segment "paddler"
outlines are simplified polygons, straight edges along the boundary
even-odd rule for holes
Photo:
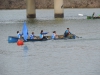
[[[71,34],[71,31],[70,33],[69,28],[67,28],[67,29],[64,33],[64,37],[68,37],[69,34]]]
[[[93,18],[95,13],[96,12],[93,12],[92,17]]]
[[[44,35],[48,34],[48,32],[43,32],[43,30],[41,30],[40,35],[40,39],[47,39]]]
[[[17,37],[20,38],[21,38],[22,34],[19,33],[19,31],[17,31]]]
[[[57,39],[58,37],[55,30],[54,32],[53,30],[53,33],[51,37],[53,39]]]
[[[33,31],[31,35],[30,34],[30,39],[34,39],[35,36]]]

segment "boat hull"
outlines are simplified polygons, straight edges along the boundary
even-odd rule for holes
[[[64,35],[56,35],[58,36],[57,39],[66,39],[64,38],[71,39],[75,39],[77,37],[73,34],[69,34],[71,35],[68,35],[68,37],[64,37]],[[51,38],[51,36],[44,36],[50,40]],[[37,39],[39,39],[39,36],[36,36]]]
[[[47,38],[41,39],[40,40],[39,36],[36,36],[35,39],[27,39],[27,41],[24,40],[24,42],[29,42],[40,41],[44,41],[51,40],[51,36],[44,36]],[[8,43],[15,43],[20,39],[14,36],[8,36]],[[58,38],[56,38],[57,40],[62,39],[66,39],[64,38],[71,39],[75,39],[76,38],[75,35],[72,34],[67,37],[62,36],[64,35],[58,35]],[[23,40],[23,39],[22,38],[22,40]]]
[[[97,17],[87,16],[87,19],[100,19],[100,17]]]
[[[18,38],[13,36],[9,36],[8,39],[8,43],[15,43],[20,39]],[[41,41],[46,41],[48,39],[27,39],[27,41],[24,40],[24,42],[28,42]],[[23,39],[22,38],[22,40],[23,40]]]
[[[17,42],[19,38],[13,36],[9,36],[8,39],[8,43],[16,43]]]

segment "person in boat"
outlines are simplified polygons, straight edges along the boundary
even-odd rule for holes
[[[18,40],[24,41],[23,38],[22,34],[19,33],[19,31],[17,31],[17,36],[19,39]]]
[[[67,28],[67,29],[64,33],[64,37],[68,37],[71,33],[69,30],[69,28]]]
[[[40,36],[40,39],[47,39],[44,35],[48,34],[48,32],[43,32],[43,30],[41,30],[40,34],[39,38]]]
[[[31,35],[30,34],[30,39],[34,39],[35,36],[33,31]]]
[[[75,39],[76,35],[71,33],[68,27],[67,29],[64,33],[64,37],[67,38],[71,39]]]
[[[20,38],[22,37],[22,34],[19,33],[19,31],[17,31],[17,37]]]
[[[96,12],[93,12],[92,17],[93,18],[95,13]]]
[[[51,37],[53,39],[57,39],[58,37],[55,30],[54,32],[53,30],[53,33]]]

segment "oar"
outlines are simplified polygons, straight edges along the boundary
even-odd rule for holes
[[[75,36],[78,38],[82,38],[83,37]]]
[[[74,33],[73,35],[77,38],[81,38],[83,37],[76,36]]]

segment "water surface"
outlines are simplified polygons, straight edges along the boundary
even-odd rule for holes
[[[3,75],[99,75],[100,73],[100,27],[100,21],[99,19],[93,20],[94,19],[88,20],[86,19],[86,15],[91,15],[95,10],[95,16],[98,16],[100,11],[100,9],[65,9],[64,12],[64,18],[62,19],[56,19],[55,20],[53,12],[54,13],[53,9],[48,10],[38,9],[40,10],[36,10],[36,19],[27,19],[26,16],[26,10],[0,10],[0,36],[1,34],[0,40],[0,61],[0,74]],[[29,33],[30,35],[33,30],[35,33],[35,35],[39,35],[41,29],[45,30],[43,31],[47,31],[50,33],[47,35],[51,35],[53,30],[56,30],[57,34],[63,34],[67,27],[69,27],[71,32],[80,37],[83,37],[81,38],[77,38],[73,40],[69,39],[70,40],[50,40],[42,42],[28,42],[23,44],[25,45],[21,46],[17,46],[17,44],[15,43],[8,43],[7,38],[8,40],[8,36],[16,36],[16,32],[18,29],[21,33],[23,24],[24,20],[25,22],[26,20]],[[80,12],[82,14],[84,14],[84,16],[79,16]]]

